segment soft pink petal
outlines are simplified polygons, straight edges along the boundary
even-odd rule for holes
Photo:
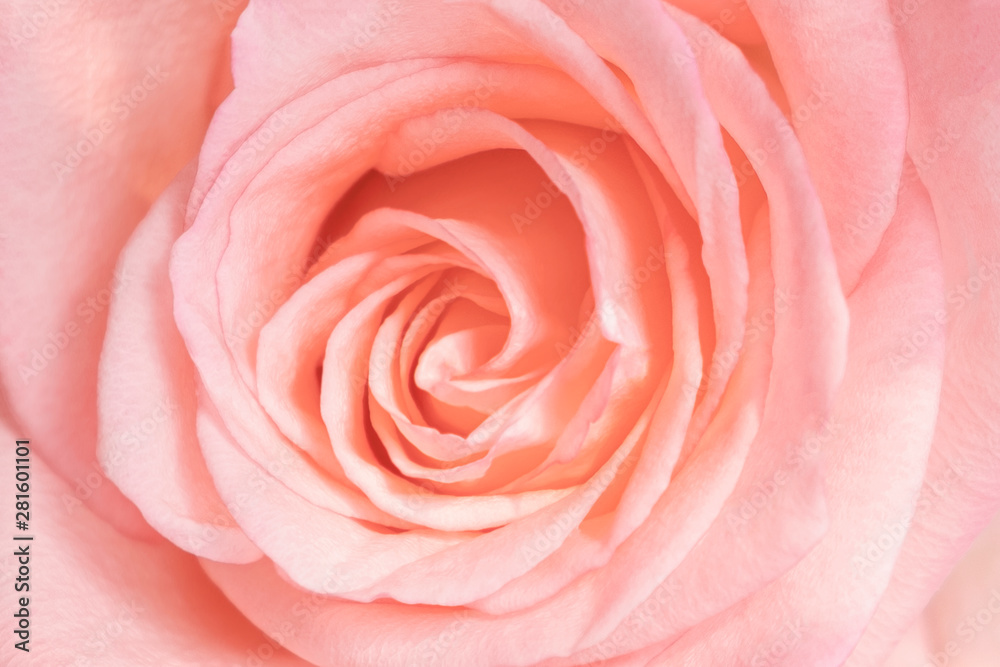
[[[254,560],[262,555],[241,532],[214,487],[199,447],[195,426],[197,383],[192,365],[173,320],[172,293],[167,269],[171,246],[181,232],[184,209],[194,176],[193,164],[172,183],[146,216],[123,250],[116,270],[130,277],[112,300],[99,369],[99,441],[97,455],[105,474],[138,506],[153,527],[183,549],[206,557],[233,562]]]
[[[875,252],[895,210],[901,181],[907,122],[907,83],[887,2],[872,0],[847,4],[831,2],[787,2],[783,0],[748,0],[748,4],[762,31],[788,101],[786,130],[800,138],[826,216],[841,281],[847,294],[855,288],[862,271]],[[757,161],[769,164],[777,158],[766,144],[752,147]],[[933,52],[941,53],[938,43]]]
[[[8,628],[4,650],[5,664],[55,665],[82,664],[121,667],[152,664],[176,667],[228,667],[256,657],[270,656],[266,663],[278,667],[306,667],[307,663],[288,653],[281,645],[250,624],[215,587],[192,556],[167,543],[153,544],[123,536],[85,507],[68,514],[62,500],[73,489],[56,475],[38,454],[39,443],[31,437],[31,530],[25,533],[34,537],[30,544],[30,590],[17,594],[12,583],[19,565],[12,546],[0,560],[3,573],[3,605],[10,615],[17,607],[16,598],[23,595],[29,598],[31,629],[30,653],[22,654],[13,647],[14,636]],[[11,446],[3,462],[13,467],[13,440],[23,437],[0,424],[0,437]],[[5,503],[2,514],[5,525],[14,525],[13,503]]]
[[[852,319],[847,371],[830,418],[831,428],[815,442],[808,439],[795,445],[785,469],[797,467],[799,459],[820,458],[824,463],[823,485],[831,523],[820,544],[789,572],[712,621],[692,629],[651,664],[683,664],[684,659],[707,665],[732,665],[768,657],[774,646],[790,662],[818,667],[840,665],[855,645],[888,583],[909,519],[917,507],[936,415],[944,341],[942,330],[930,335],[908,364],[897,368],[891,361],[903,340],[943,306],[939,247],[927,195],[917,185],[904,190],[897,216],[865,277],[848,302]]]
[[[0,311],[6,314],[0,327],[0,375],[15,419],[39,439],[39,451],[60,475],[81,489],[76,495],[123,527],[149,535],[149,530],[133,507],[102,476],[95,488],[86,479],[95,473],[97,364],[112,291],[128,276],[114,276],[115,261],[129,234],[176,172],[196,155],[212,111],[231,86],[228,71],[228,36],[243,3],[231,2],[221,17],[211,3],[158,0],[137,5],[130,2],[62,3],[34,34],[28,17],[41,13],[41,5],[30,1],[6,3],[0,15],[4,37],[0,46],[0,146],[3,153],[0,258]]]
[[[924,490],[933,501],[919,507],[887,594],[849,664],[853,667],[878,665],[1000,505],[1000,458],[995,454],[1000,425],[1000,392],[995,371],[1000,363],[1000,231],[1000,191],[995,171],[1000,155],[997,127],[1000,102],[1000,61],[991,56],[1000,37],[1000,9],[988,3],[949,5],[926,3],[912,11],[902,2],[892,4],[893,13],[901,19],[902,52],[910,88],[911,125],[906,146],[934,206],[944,259],[945,311],[948,337],[940,411]],[[954,462],[964,462],[965,473],[944,497],[936,497],[933,485],[950,474]]]
[[[1000,514],[997,514],[987,529],[980,535],[935,595],[921,616],[888,658],[884,667],[913,667],[930,663],[944,664],[950,667],[992,667],[1000,654]]]

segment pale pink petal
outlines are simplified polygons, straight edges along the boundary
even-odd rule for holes
[[[1000,417],[996,369],[1000,363],[1000,228],[996,227],[1000,198],[995,166],[1000,156],[997,132],[1000,103],[1000,61],[986,55],[994,52],[1000,31],[1000,10],[989,4],[953,6],[893,3],[892,9],[900,28],[902,54],[910,87],[911,124],[906,146],[934,206],[944,259],[945,312],[948,338],[940,410],[924,491],[934,501],[919,506],[887,593],[851,660],[852,667],[878,664],[905,630],[1000,505],[1000,456],[996,456]],[[937,497],[933,485],[955,475],[952,465],[962,465],[963,474],[943,497]],[[938,322],[917,323],[909,336]],[[897,351],[908,362],[909,348]]]
[[[786,129],[801,139],[811,175],[824,209],[842,284],[847,294],[855,288],[863,270],[875,252],[894,213],[900,188],[908,118],[907,83],[888,3],[880,0],[867,0],[849,5],[832,2],[787,2],[783,0],[747,0],[762,32],[788,102]],[[767,145],[753,146],[757,160],[769,164],[777,158]],[[939,44],[934,45],[934,53],[941,53]]]
[[[255,657],[277,667],[305,667],[309,664],[296,657],[251,624],[206,577],[196,558],[165,542],[156,545],[124,536],[83,506],[68,513],[61,499],[74,491],[38,456],[36,440],[30,439],[31,530],[23,534],[34,536],[34,541],[13,543],[30,548],[30,590],[17,594],[13,584],[19,565],[13,546],[1,557],[4,608],[12,615],[18,596],[28,596],[31,628],[30,652],[22,654],[13,647],[14,635],[8,630],[4,648],[5,664],[57,665],[82,664],[122,667],[151,664],[185,667],[230,667]],[[14,525],[13,503],[5,503],[2,515],[5,525]],[[17,434],[0,424],[0,437],[12,445]]]
[[[897,215],[862,282],[848,301],[852,318],[847,372],[834,406],[829,434],[799,443],[780,472],[800,467],[798,460],[823,459],[823,483],[831,524],[819,545],[785,575],[712,620],[690,630],[652,662],[727,665],[777,658],[818,667],[840,665],[855,645],[887,585],[909,521],[916,507],[934,426],[941,376],[944,336],[939,329],[904,367],[893,366],[892,357],[904,340],[943,305],[939,248],[927,194],[917,184],[904,190]],[[780,521],[787,521],[791,509],[779,511]],[[763,543],[746,549],[761,554]],[[720,544],[711,552],[721,558]]]
[[[15,419],[39,438],[39,451],[60,475],[82,490],[76,496],[125,529],[151,536],[147,526],[111,483],[87,484],[87,476],[95,474],[97,363],[111,296],[127,278],[113,273],[118,253],[149,206],[178,171],[196,155],[212,111],[232,86],[228,72],[228,35],[244,2],[234,1],[219,15],[212,3],[157,0],[137,6],[130,2],[62,3],[39,29],[30,18],[43,12],[37,2],[7,2],[2,15],[0,142],[5,161],[0,176],[6,185],[0,216],[3,238],[0,242],[0,309],[6,314],[0,327],[0,376]]]
[[[884,667],[912,667],[928,663],[953,667],[992,667],[1000,654],[1000,560],[1000,513],[977,539],[934,596],[922,615],[893,651]]]
[[[181,232],[182,215],[194,176],[193,164],[168,187],[125,246],[116,270],[129,278],[112,300],[99,370],[99,441],[97,455],[105,474],[137,505],[152,526],[186,551],[218,560],[245,562],[262,556],[240,531],[220,497],[205,466],[195,430],[197,402],[195,373],[173,320],[172,295],[168,274],[169,249]]]

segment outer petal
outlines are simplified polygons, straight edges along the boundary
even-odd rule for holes
[[[113,274],[116,258],[128,235],[154,199],[183,164],[195,155],[214,107],[229,88],[227,38],[242,2],[226,2],[228,12],[220,16],[209,2],[157,0],[151,2],[37,3],[26,0],[6,3],[0,11],[3,39],[0,49],[0,149],[4,156],[0,177],[4,190],[0,203],[0,321],[0,390],[6,395],[16,420],[39,440],[39,451],[61,476],[78,484],[77,497],[87,497],[98,511],[135,530],[147,530],[136,512],[102,476],[94,488],[85,479],[94,473],[96,438],[96,372],[110,297],[124,278]],[[42,11],[52,13],[37,27]]]
[[[905,77],[887,5],[879,0],[865,0],[848,4],[823,1],[751,0],[747,1],[763,33],[788,100],[790,119],[803,145],[827,218],[842,284],[849,294],[877,247],[896,207],[904,152],[907,114]],[[762,160],[772,156],[761,146]],[[945,53],[935,44],[933,53]]]
[[[197,380],[192,363],[173,320],[172,297],[167,267],[172,245],[181,231],[185,206],[194,176],[193,163],[169,186],[125,246],[117,270],[131,277],[112,300],[99,371],[99,441],[97,454],[103,472],[135,503],[153,528],[179,546],[198,555],[231,562],[249,562],[262,555],[241,532],[215,488],[200,449],[195,426]]]
[[[1000,552],[1000,513],[985,532],[979,536],[972,547],[936,594],[919,621],[896,648],[884,667],[914,667],[927,664],[945,664],[951,667],[992,667],[1000,654]]]
[[[248,623],[203,574],[195,558],[167,544],[151,545],[123,536],[86,508],[67,514],[59,497],[71,490],[38,455],[41,442],[31,439],[31,522],[30,563],[29,610],[32,630],[29,653],[22,654],[11,646],[12,637],[5,638],[4,655],[15,657],[4,665],[100,665],[104,667],[130,667],[153,664],[180,667],[227,667],[270,656],[266,664],[278,667],[304,667],[308,665],[285,650]],[[19,565],[11,547],[0,560],[4,610],[16,610],[13,581]],[[4,446],[3,467],[13,471],[13,440],[22,437],[0,422],[0,436]],[[5,525],[14,525],[13,503],[4,503],[2,517]]]
[[[911,3],[894,3],[910,88],[911,125],[907,147],[927,188],[937,216],[944,257],[948,321],[948,341],[940,413],[924,491],[936,500],[919,509],[897,565],[893,582],[849,665],[853,667],[878,664],[1000,505],[1000,387],[996,381],[1000,361],[1000,184],[996,166],[1000,161],[1000,61],[994,56],[1000,36],[1000,7],[988,2],[954,4],[941,2]],[[933,484],[946,475],[955,461],[966,461],[965,472],[947,495],[938,498]]]
[[[885,667],[911,667],[928,663],[946,664],[950,667],[992,667],[1000,654],[1000,552],[1000,514],[998,514],[988,529],[978,537],[972,547],[934,596],[919,622],[913,626],[886,662]]]
[[[788,573],[725,612],[690,631],[649,664],[717,666],[772,663],[832,667],[842,664],[860,637],[891,576],[892,566],[915,508],[921,503],[920,486],[932,437],[940,387],[944,340],[942,330],[925,336],[923,345],[906,365],[893,366],[893,354],[908,335],[943,306],[939,250],[927,196],[918,183],[904,191],[896,217],[881,248],[849,302],[852,320],[847,371],[831,417],[834,435],[822,455],[826,467],[824,483],[830,514],[830,529],[816,548]]]

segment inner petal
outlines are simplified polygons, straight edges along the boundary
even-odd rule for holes
[[[415,401],[428,421],[450,431],[466,435],[486,418],[487,414],[462,405],[465,392],[451,383],[452,379],[463,376],[485,364],[499,353],[507,338],[509,327],[503,319],[467,301],[463,301],[450,306],[438,328],[438,334],[421,355],[412,376],[416,386]]]
[[[467,379],[511,377],[542,366],[551,367],[559,358],[554,345],[575,322],[576,315],[590,285],[584,234],[571,204],[558,194],[539,212],[534,224],[525,227],[516,225],[516,216],[552,184],[536,163],[524,151],[492,150],[463,157],[418,173],[400,182],[373,172],[360,181],[336,211],[339,220],[347,223],[378,207],[388,207],[420,213],[429,220],[421,231],[443,240],[473,259],[492,277],[502,294],[511,318],[511,333],[501,354]],[[463,138],[457,132],[453,139],[459,144]]]

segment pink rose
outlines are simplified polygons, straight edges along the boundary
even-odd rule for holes
[[[4,195],[0,341],[4,436],[16,458],[30,459],[23,518],[12,497],[2,502],[20,554],[4,560],[5,599],[15,614],[2,654],[35,665],[788,665],[861,667],[910,660],[978,667],[997,657],[990,595],[965,583],[992,547],[988,536],[928,610],[944,617],[933,637],[906,631],[1000,505],[1000,241],[996,169],[1000,10],[925,0],[882,2],[507,0],[324,2],[107,3],[17,2],[2,12]],[[950,619],[957,609],[977,618],[972,640]]]

